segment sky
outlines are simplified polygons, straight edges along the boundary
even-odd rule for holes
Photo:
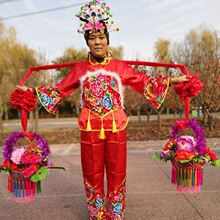
[[[120,32],[110,32],[110,45],[115,47],[119,46],[123,46],[124,50],[124,59],[134,60],[134,59],[154,61],[154,45],[159,38],[170,40],[172,42],[181,42],[189,31],[203,25],[210,27],[219,33],[220,29],[220,0],[106,0],[105,2],[109,5],[113,14],[113,19],[115,22],[115,27],[120,27]],[[29,16],[11,19],[3,19],[7,17],[43,10],[77,4],[84,3],[87,1],[79,0],[23,0],[7,1],[0,0],[0,15],[6,27],[15,27],[19,41],[25,43],[31,48],[44,52],[48,60],[51,61],[62,55],[65,49],[69,47],[75,47],[76,49],[87,48],[82,34],[78,34],[77,30],[79,26],[79,22],[75,15],[79,10],[80,6],[70,8],[62,10]]]

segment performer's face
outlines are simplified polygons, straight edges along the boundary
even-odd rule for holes
[[[100,32],[95,32],[97,33],[93,33],[88,36],[88,46],[92,55],[95,57],[101,58],[105,57],[106,54],[108,49],[108,43],[107,38],[105,34]]]

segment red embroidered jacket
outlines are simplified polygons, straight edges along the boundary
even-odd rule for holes
[[[65,78],[59,83],[41,87],[36,89],[40,101],[49,113],[56,113],[63,97],[72,93],[80,86],[81,92],[81,101],[82,111],[78,119],[79,128],[82,130],[91,131],[98,131],[102,129],[115,132],[125,129],[128,119],[123,109],[123,90],[124,86],[128,86],[137,92],[142,94],[158,109],[163,102],[169,86],[169,78],[165,77],[161,78],[153,78],[135,70],[124,62],[120,60],[112,59],[107,65],[92,65],[88,60],[77,63]]]

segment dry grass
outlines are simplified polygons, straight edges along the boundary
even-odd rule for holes
[[[165,139],[169,138],[171,127],[174,123],[175,119],[163,119],[162,122],[162,127],[161,131],[159,131],[158,126],[158,122],[156,121],[151,121],[148,123],[145,121],[130,121],[127,130],[127,139],[130,140],[140,141],[151,140]],[[80,138],[80,132],[77,128],[75,129],[56,129],[47,131],[43,131],[39,132],[50,144],[67,143],[75,143],[79,142]],[[210,132],[207,125],[203,125],[200,120],[199,123],[201,124],[204,129],[206,137],[208,138],[212,137],[212,138],[216,137],[220,138],[220,119],[214,119],[214,131]],[[6,133],[0,134],[0,143],[2,143],[4,138],[11,134],[8,132]]]

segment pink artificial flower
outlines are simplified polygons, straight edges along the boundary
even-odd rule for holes
[[[95,21],[89,21],[84,27],[84,31],[91,30],[97,31],[98,30],[104,30],[105,28],[103,24],[101,22],[97,21],[93,22]]]
[[[11,159],[15,164],[19,164],[21,160],[21,158],[25,151],[25,148],[23,147],[16,147],[18,148],[14,148],[16,149],[12,152],[10,160]]]
[[[191,152],[194,152],[196,147],[196,142],[194,138],[194,137],[186,135],[182,135],[184,136],[180,136],[177,140],[176,145],[177,145],[177,149],[184,150]]]
[[[24,154],[23,155],[21,159],[21,162],[25,164],[32,164],[41,162],[42,160],[41,156],[35,153],[31,152],[27,152]]]

